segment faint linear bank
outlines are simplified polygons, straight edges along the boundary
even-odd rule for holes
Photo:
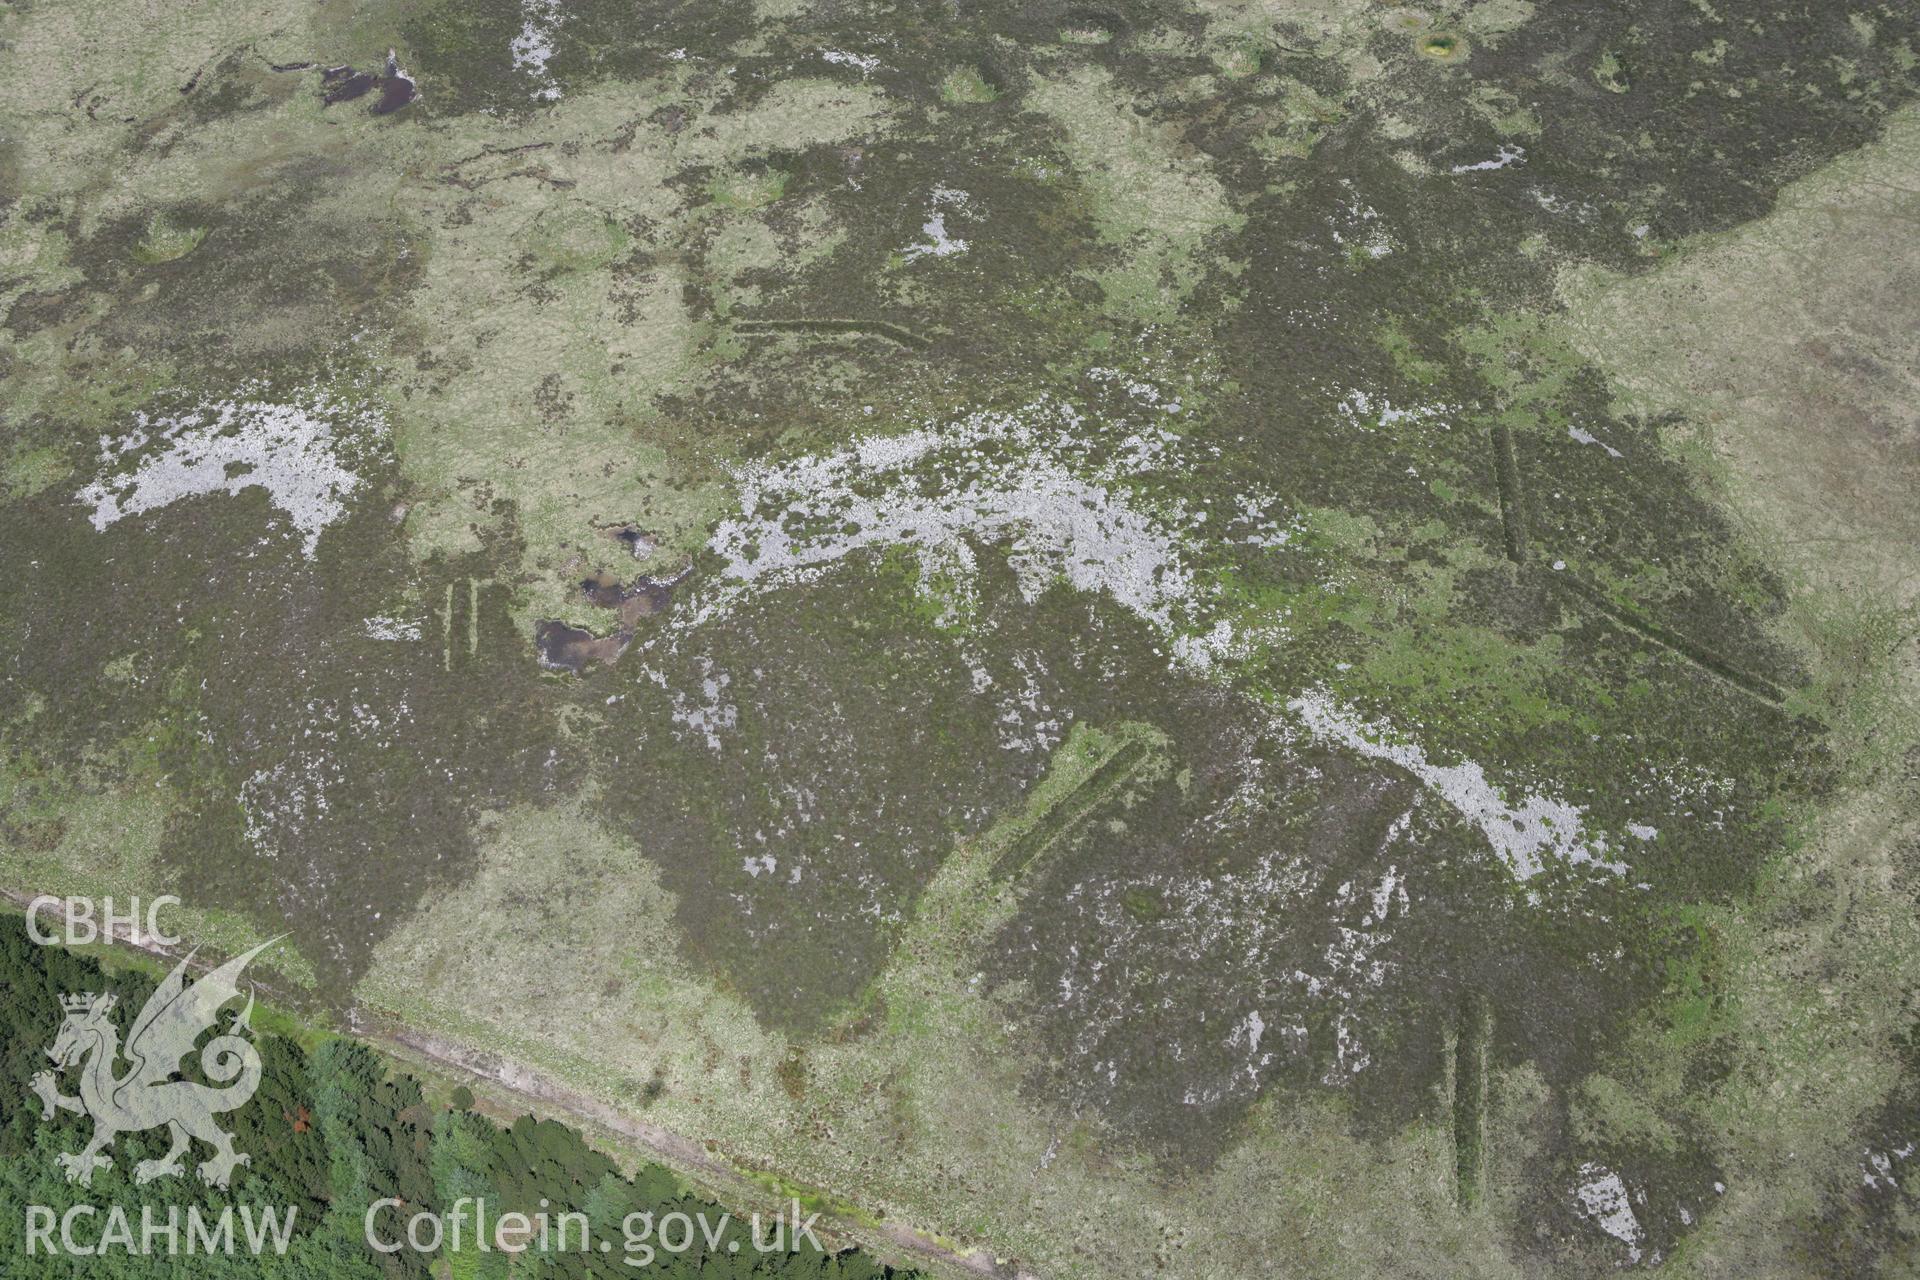
[[[509,583],[458,575],[446,584],[441,606],[432,612],[439,628],[441,668],[446,672],[455,673],[516,664],[524,651],[524,643],[514,623],[511,610],[512,590]]]
[[[790,333],[837,335],[847,334],[880,336],[909,349],[926,350],[932,346],[932,340],[902,326],[884,321],[843,318],[820,318],[816,319],[744,320],[734,322],[733,327],[736,332],[747,335]]]
[[[1557,566],[1546,578],[1555,587],[1634,634],[1669,651],[1711,675],[1768,704],[1779,708],[1786,700],[1786,692],[1771,681],[1740,668],[1711,649],[1631,609],[1609,600],[1604,594]],[[1514,565],[1529,564],[1529,538],[1524,497],[1511,429],[1496,423],[1491,431],[1506,556]]]
[[[1463,996],[1450,1040],[1451,1060],[1446,1064],[1452,1081],[1451,1119],[1455,1150],[1456,1193],[1459,1205],[1470,1210],[1479,1203],[1483,1191],[1486,1162],[1486,1126],[1488,1057],[1492,1034],[1492,1015],[1487,1000],[1476,992]]]
[[[1505,424],[1494,424],[1492,432],[1505,552],[1509,560],[1516,564],[1525,564],[1527,556],[1527,532],[1525,511],[1521,495],[1517,463],[1510,429]]]
[[[1596,589],[1563,571],[1555,571],[1547,577],[1555,586],[1621,626],[1687,660],[1697,667],[1772,706],[1779,707],[1786,701],[1786,692],[1769,680],[1739,668],[1718,654],[1685,636],[1608,599]]]
[[[1010,880],[1020,878],[1063,836],[1086,819],[1132,777],[1147,760],[1148,743],[1136,739],[1117,744],[1084,779],[1046,811],[1032,826],[1015,838],[993,864],[996,877]]]

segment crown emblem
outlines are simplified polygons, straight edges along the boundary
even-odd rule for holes
[[[95,993],[82,993],[77,995],[68,995],[60,997],[62,1006],[68,1013],[91,1012],[96,1011],[104,1014],[113,1007],[116,999],[113,994],[96,995]]]

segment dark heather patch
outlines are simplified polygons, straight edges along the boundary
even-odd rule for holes
[[[552,798],[571,786],[574,770],[551,753],[554,708],[525,647],[504,625],[505,600],[487,592],[476,662],[448,672],[437,621],[423,608],[421,642],[370,638],[363,623],[407,598],[438,602],[449,579],[465,587],[470,566],[444,563],[413,569],[387,516],[393,478],[375,468],[356,512],[324,531],[311,562],[287,532],[261,537],[275,515],[258,489],[187,499],[96,533],[70,495],[56,490],[0,510],[8,544],[22,551],[24,570],[0,586],[19,636],[59,635],[59,645],[9,644],[6,720],[29,694],[43,700],[32,747],[50,766],[77,769],[102,743],[147,741],[175,803],[162,842],[162,858],[187,874],[196,907],[230,909],[290,930],[320,976],[322,999],[341,998],[365,967],[373,947],[429,888],[458,880],[474,858],[470,826],[480,809]],[[130,654],[143,678],[132,684],[102,678],[103,667]]]
[[[875,976],[916,896],[959,837],[982,829],[1040,763],[998,747],[993,706],[973,696],[971,677],[953,643],[903,610],[899,579],[848,570],[808,585],[757,594],[702,630],[700,646],[663,642],[634,648],[622,660],[595,756],[605,813],[660,865],[692,947],[770,1023],[796,1033],[817,1030]]]

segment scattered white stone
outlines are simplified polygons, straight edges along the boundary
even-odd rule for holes
[[[354,409],[317,392],[290,404],[248,398],[249,387],[234,398],[157,419],[137,413],[135,429],[120,438],[101,437],[102,476],[75,496],[93,507],[92,523],[99,531],[129,515],[140,515],[186,498],[221,492],[236,494],[253,486],[267,490],[270,500],[303,536],[303,553],[311,559],[322,531],[346,513],[345,501],[362,483],[344,461],[385,430],[383,421],[372,410]],[[115,470],[133,458],[138,459],[130,473]]]
[[[563,17],[560,0],[522,0],[523,25],[520,34],[509,43],[514,68],[529,74],[539,83],[533,97],[538,101],[553,101],[561,98],[561,90],[547,68],[555,52],[554,40]]]
[[[1385,397],[1376,397],[1363,390],[1356,389],[1349,392],[1338,407],[1339,414],[1350,425],[1362,431],[1371,431],[1376,427],[1393,427],[1418,424],[1437,419],[1452,407],[1444,404],[1419,405],[1408,408],[1397,407]]]
[[[1369,257],[1377,259],[1389,255],[1393,250],[1393,244],[1377,210],[1355,196],[1344,205],[1343,217],[1335,217],[1331,234],[1334,244],[1344,246],[1352,242]],[[1343,180],[1343,185],[1351,192],[1354,184]]]
[[[1451,172],[1456,175],[1472,172],[1498,170],[1514,164],[1524,163],[1525,149],[1517,145],[1502,144],[1498,149],[1496,156],[1492,159],[1470,164],[1452,166]]]
[[[1604,833],[1587,834],[1582,809],[1554,797],[1525,793],[1512,803],[1475,761],[1446,766],[1432,763],[1421,746],[1405,739],[1389,725],[1367,721],[1323,690],[1312,690],[1286,704],[1318,739],[1337,742],[1370,758],[1388,761],[1411,773],[1486,834],[1495,852],[1518,880],[1526,881],[1543,870],[1548,859],[1593,866],[1624,876],[1627,867],[1608,858],[1609,846]]]
[[[1403,877],[1398,873],[1397,866],[1391,864],[1379,884],[1371,893],[1372,913],[1367,922],[1376,923],[1385,921],[1391,906],[1397,902],[1402,912],[1406,911],[1410,904]],[[1396,821],[1395,829],[1389,832],[1386,843],[1391,844],[1404,829],[1411,815],[1410,810]]]
[[[1196,671],[1210,670],[1217,661],[1243,659],[1251,655],[1253,648],[1250,638],[1238,635],[1230,620],[1218,619],[1209,631],[1193,635],[1179,635],[1174,638],[1173,649],[1176,660],[1182,665]]]
[[[422,633],[420,623],[387,616],[376,616],[364,620],[363,627],[364,633],[368,638],[386,641],[419,641]]]
[[[949,235],[946,226],[947,211],[967,212],[971,202],[966,192],[941,186],[932,192],[928,217],[921,228],[925,240],[900,251],[904,262],[912,262],[923,256],[942,258],[962,254],[968,247],[968,242]]]
[[[1259,485],[1237,494],[1239,509],[1231,519],[1231,533],[1247,529],[1231,539],[1242,544],[1271,549],[1287,545],[1295,535],[1304,531],[1306,522],[1298,514],[1283,520],[1281,499]]]
[[[1343,1010],[1336,1019],[1336,1061],[1322,1077],[1322,1082],[1329,1085],[1342,1085],[1371,1064],[1370,1054],[1360,1045],[1354,1034],[1351,1015]]]
[[[1864,1185],[1871,1189],[1896,1188],[1900,1185],[1893,1173],[1895,1163],[1910,1158],[1916,1149],[1915,1143],[1910,1141],[1903,1146],[1894,1147],[1884,1152],[1865,1149],[1862,1168]]]
[[[1265,1022],[1257,1010],[1247,1014],[1230,1038],[1230,1043],[1237,1044],[1243,1042],[1247,1043],[1249,1055],[1257,1055],[1260,1043],[1266,1028]]]
[[[332,793],[347,783],[341,762],[344,748],[355,742],[379,750],[392,750],[401,726],[414,719],[406,700],[378,706],[359,700],[357,694],[344,699],[313,698],[306,703],[295,740],[285,756],[268,767],[257,769],[241,783],[236,797],[247,841],[257,856],[273,859],[295,848],[301,836],[332,813]]]
[[[672,719],[684,728],[700,735],[710,750],[718,751],[721,746],[721,732],[736,727],[738,718],[737,706],[725,695],[732,678],[727,673],[715,670],[709,660],[702,656],[700,663],[702,670],[702,699],[696,702],[677,690],[673,692]]]
[[[1539,188],[1533,188],[1531,193],[1539,206],[1548,212],[1556,215],[1571,214],[1578,220],[1584,221],[1590,219],[1594,213],[1594,207],[1590,203],[1571,201],[1552,193]]]
[[[1411,905],[1396,866],[1390,865],[1378,884],[1365,895],[1373,910],[1361,918],[1360,927],[1337,925],[1337,936],[1323,951],[1324,976],[1299,975],[1311,995],[1330,997],[1340,1004],[1335,1016],[1336,1060],[1322,1076],[1322,1083],[1338,1087],[1371,1065],[1371,1057],[1354,1030],[1363,992],[1380,987],[1393,965],[1377,956],[1393,935],[1380,929],[1396,906],[1403,917]],[[1346,909],[1360,900],[1352,881],[1341,883],[1334,898],[1335,909]],[[1386,843],[1391,844],[1406,833],[1406,827],[1397,822]]]
[[[830,63],[855,67],[861,72],[863,78],[881,65],[878,56],[857,54],[838,50],[824,50],[822,54],[823,59]]]
[[[1066,725],[1057,712],[1045,702],[1040,678],[1047,672],[1037,655],[1015,653],[1012,661],[1020,680],[1017,688],[1004,688],[998,698],[997,737],[1002,750],[1045,756],[1064,739]],[[976,665],[973,671],[975,693],[994,687],[991,676]]]
[[[1125,479],[1140,466],[1137,455],[1100,464],[1088,461],[1100,443],[1085,432],[1085,419],[1069,404],[1045,398],[1012,413],[981,411],[942,425],[861,438],[837,452],[739,468],[740,515],[719,522],[708,544],[722,559],[721,583],[734,591],[774,581],[798,581],[863,549],[893,545],[933,552],[948,572],[971,563],[961,549],[969,538],[1009,544],[1009,560],[1028,599],[1035,598],[1057,578],[1080,590],[1100,591],[1167,632],[1187,620],[1196,582],[1179,549],[1192,517],[1173,504],[1160,503],[1152,514],[1133,505]],[[688,619],[695,623],[730,603],[724,592]],[[1155,436],[1140,448],[1156,459],[1172,438]]]
[[[1568,429],[1568,436],[1579,443],[1599,446],[1610,456],[1617,459],[1624,456],[1621,452],[1589,432],[1577,426],[1570,425]]]
[[[1579,1176],[1585,1180],[1576,1189],[1577,1211],[1603,1231],[1626,1245],[1630,1262],[1638,1263],[1642,1255],[1643,1231],[1633,1211],[1626,1187],[1619,1175],[1595,1163],[1587,1162],[1580,1167]]]

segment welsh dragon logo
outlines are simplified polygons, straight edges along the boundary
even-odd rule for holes
[[[185,975],[193,954],[181,960],[141,1008],[122,1048],[112,1014],[114,995],[90,993],[61,997],[66,1016],[48,1056],[64,1071],[79,1067],[79,1097],[60,1095],[55,1071],[41,1071],[30,1082],[49,1119],[59,1110],[90,1116],[95,1124],[93,1136],[81,1151],[57,1157],[69,1181],[88,1186],[95,1171],[113,1163],[107,1152],[119,1134],[167,1126],[173,1144],[164,1157],[138,1162],[133,1175],[137,1184],[186,1173],[181,1159],[196,1139],[214,1152],[196,1166],[199,1178],[210,1186],[226,1187],[236,1166],[249,1163],[249,1156],[235,1152],[231,1135],[216,1124],[213,1117],[244,1105],[256,1092],[262,1073],[261,1055],[249,1040],[252,994],[221,1033],[199,1048],[197,1062],[209,1085],[175,1078],[202,1033],[213,1026],[223,1006],[238,997],[240,973],[277,938],[232,959],[188,986]],[[123,1075],[114,1075],[120,1060],[132,1064]]]

